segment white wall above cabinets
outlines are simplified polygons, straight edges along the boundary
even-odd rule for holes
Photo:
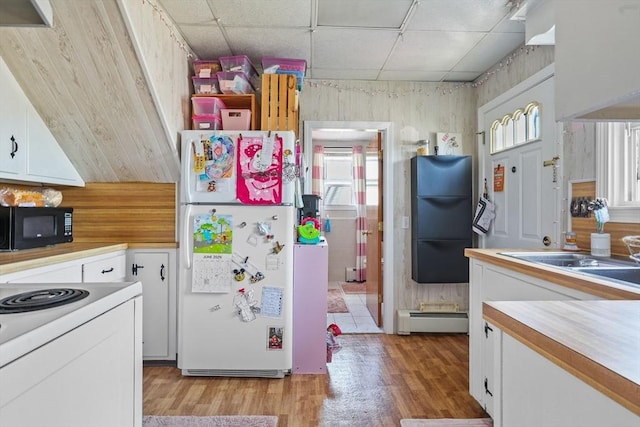
[[[564,0],[555,2],[556,16],[555,40],[556,100],[556,120],[561,121],[611,121],[622,120],[629,121],[640,120],[640,56],[638,52],[640,48],[640,0],[614,0],[600,1]]]
[[[0,180],[30,183],[38,183],[75,186],[84,186],[84,182],[59,145],[43,120],[39,115],[0,56]]]

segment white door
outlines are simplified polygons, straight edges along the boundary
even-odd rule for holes
[[[484,144],[480,146],[480,193],[486,181],[489,198],[495,205],[495,217],[486,236],[481,239],[481,247],[524,248],[560,248],[561,182],[561,126],[555,122],[554,101],[554,78],[551,65],[495,100],[479,109],[479,125],[485,133]],[[491,155],[492,139],[492,124],[497,120],[501,121],[506,115],[513,115],[517,110],[525,111],[532,101],[539,104],[539,135],[527,138],[525,143],[517,144]],[[500,191],[496,173],[498,167],[503,168],[503,185]]]

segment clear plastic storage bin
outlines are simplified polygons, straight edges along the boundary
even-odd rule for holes
[[[245,94],[254,93],[254,90],[247,77],[242,71],[235,71],[233,72],[221,72],[217,73],[218,82],[222,93],[229,94]]]
[[[244,73],[254,89],[260,89],[260,77],[256,69],[250,60],[246,55],[239,55],[237,56],[228,56],[219,58],[222,69],[225,72],[231,72],[240,71]]]
[[[193,85],[195,94],[217,94],[221,93],[216,74],[209,78],[192,77]]]
[[[262,57],[263,74],[291,74],[296,75],[297,79],[298,90],[302,90],[303,79],[306,71],[306,60],[300,59],[281,58],[271,57]]]
[[[194,116],[211,115],[220,116],[220,110],[226,107],[225,103],[219,99],[215,97],[192,97],[192,108]]]
[[[197,77],[206,78],[213,76],[218,72],[222,70],[220,62],[217,60],[194,60],[192,64],[193,64],[194,72]]]
[[[192,116],[192,130],[222,130],[222,122],[220,117],[215,115],[201,115],[197,116]]]

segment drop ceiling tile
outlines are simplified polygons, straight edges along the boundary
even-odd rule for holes
[[[379,72],[377,69],[371,70],[373,69],[330,69],[314,68],[307,71],[307,78],[337,80],[376,80]]]
[[[223,56],[227,56],[232,54],[218,26],[192,26],[182,25],[181,30],[184,38],[187,43],[197,55],[201,59],[214,59]]]
[[[213,22],[214,17],[206,0],[159,0],[159,3],[173,20],[177,25],[185,23],[188,24]]]
[[[447,32],[437,31],[407,31],[395,48],[385,66],[385,70],[414,70],[437,71],[447,71],[454,67],[461,57],[471,50],[475,44],[479,42],[483,35],[482,33]]]
[[[506,0],[430,0],[419,2],[415,12],[406,29],[411,30],[432,30],[455,31],[481,31],[488,32],[500,22],[502,18],[510,14],[511,7],[506,6]]]
[[[406,71],[396,70],[384,70],[380,73],[379,80],[392,81],[411,81],[434,82],[441,81],[447,73],[445,72],[436,72],[420,71],[410,70]]]
[[[318,6],[317,21],[318,26],[351,27],[388,28],[392,28],[399,29],[412,3],[412,0],[351,0],[347,1],[341,0],[318,0]]]
[[[284,27],[297,27],[301,26],[309,28],[311,25],[311,0],[240,0],[217,0],[210,1],[215,17],[220,18],[222,25],[229,26],[249,27],[253,26]]]
[[[319,28],[312,34],[313,48],[312,66],[327,69],[377,69],[381,68],[387,56],[397,37],[397,31],[386,31]]]
[[[234,27],[226,29],[227,35],[232,41],[231,49],[234,55],[247,55],[252,61],[257,68],[261,69],[261,60],[263,56],[268,56],[301,59],[305,59],[309,65],[311,54],[311,32],[307,29],[293,29],[243,28]]]
[[[498,34],[492,33],[487,35],[468,53],[454,66],[453,71],[464,72],[482,72],[487,70],[508,54],[524,43],[524,34],[514,33]]]

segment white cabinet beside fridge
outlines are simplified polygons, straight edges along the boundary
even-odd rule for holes
[[[176,360],[177,307],[176,296],[176,249],[128,249],[127,254],[127,270],[128,280],[142,281],[144,303],[143,320],[143,359],[148,360]]]

